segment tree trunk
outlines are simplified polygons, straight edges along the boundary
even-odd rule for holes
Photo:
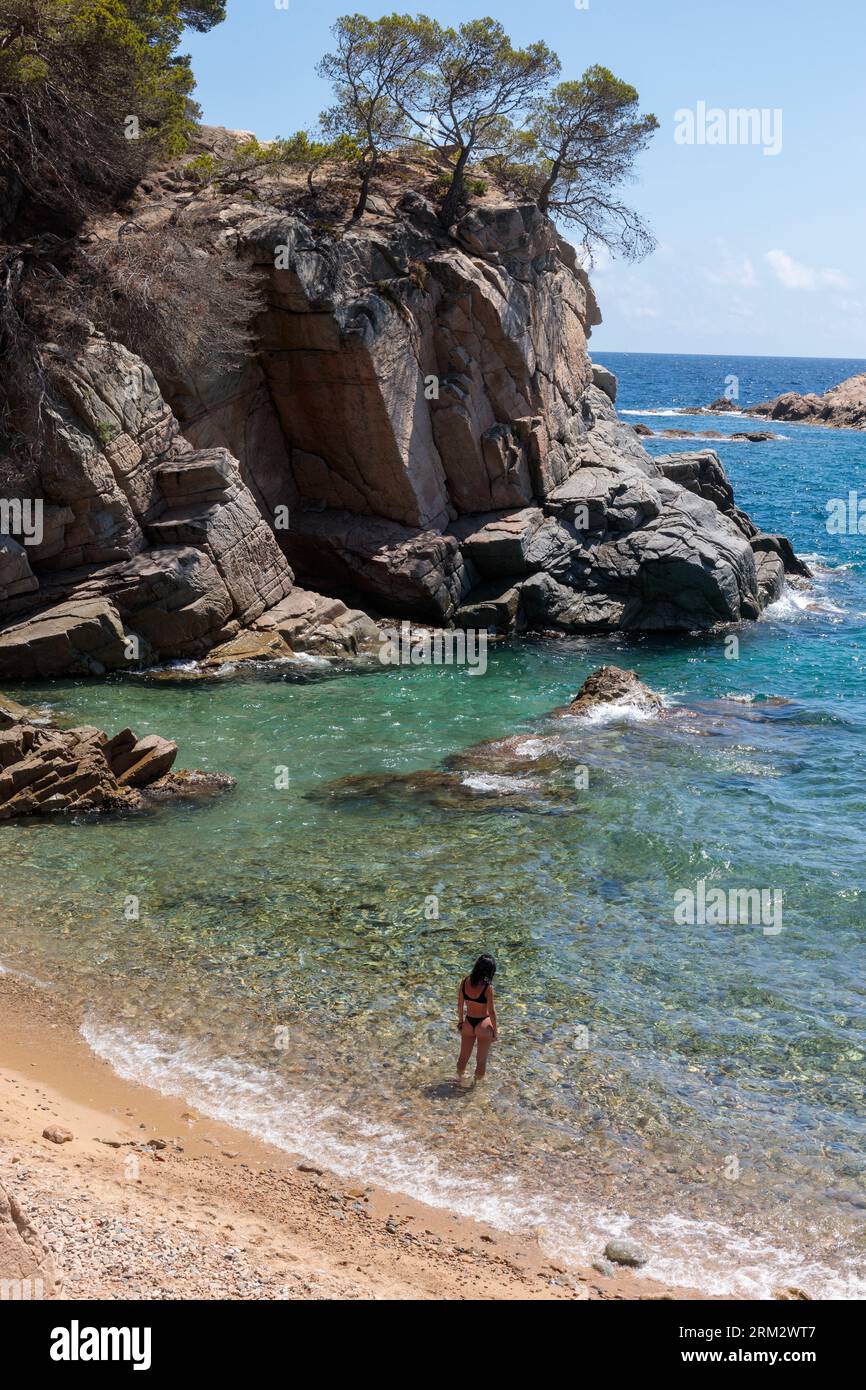
[[[461,150],[459,157],[453,171],[452,180],[444,199],[440,211],[440,220],[445,228],[450,227],[455,220],[458,209],[463,196],[465,168],[468,161],[470,151],[468,147]]]
[[[552,166],[550,174],[541,189],[537,202],[538,207],[543,213],[547,214],[550,196],[554,187],[560,171],[562,162],[561,159],[557,159]]]
[[[351,220],[353,223],[359,220],[363,215],[366,208],[368,198],[371,179],[374,171],[374,166],[371,162],[365,169],[362,177],[358,199],[355,207],[353,211]]]

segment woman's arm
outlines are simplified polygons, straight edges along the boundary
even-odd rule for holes
[[[493,1028],[493,1040],[497,1040],[498,1036],[498,1028],[494,1002],[494,993],[492,985],[488,989],[488,997],[489,1015]]]
[[[462,981],[458,991],[458,1021],[457,1023],[458,1031],[462,1031],[464,1016],[464,1005],[463,986]]]

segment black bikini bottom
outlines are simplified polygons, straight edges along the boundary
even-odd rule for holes
[[[487,1015],[476,1018],[465,1015],[464,1022],[468,1022],[475,1032],[478,1025],[486,1020],[489,1016]]]

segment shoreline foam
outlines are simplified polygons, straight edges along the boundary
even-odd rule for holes
[[[347,1180],[221,1121],[190,1111],[185,1102],[123,1077],[89,1048],[80,1034],[81,1017],[58,995],[6,972],[0,980],[0,1179],[52,1246],[64,1281],[63,1298],[437,1299],[604,1300],[703,1297],[697,1291],[671,1288],[621,1268],[608,1279],[589,1268],[567,1269],[527,1234],[518,1235],[367,1183]],[[72,1129],[74,1140],[59,1147],[41,1135],[48,1124]],[[130,1153],[138,1160],[139,1177],[128,1180],[123,1166]]]

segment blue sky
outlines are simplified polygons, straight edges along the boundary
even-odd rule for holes
[[[550,0],[440,3],[415,6],[448,24],[490,13],[504,24],[516,44],[543,38],[561,57],[564,77],[577,76],[591,63],[602,62],[639,89],[644,109],[654,111],[662,126],[640,163],[638,181],[627,193],[655,230],[659,245],[653,256],[636,266],[602,257],[592,274],[605,322],[593,334],[593,350],[866,357],[866,173],[864,169],[863,63],[866,56],[866,6],[862,0]],[[329,28],[337,16],[357,8],[374,17],[403,6],[287,0],[228,0],[228,21],[208,35],[188,36],[205,121],[254,131],[263,140],[311,126],[328,101],[328,87],[315,75],[315,64],[330,45]],[[766,156],[760,143],[732,143],[729,123],[716,126],[728,143],[678,143],[675,132],[686,128],[680,111],[696,112],[701,101],[709,111],[754,108],[781,113],[781,149]]]

